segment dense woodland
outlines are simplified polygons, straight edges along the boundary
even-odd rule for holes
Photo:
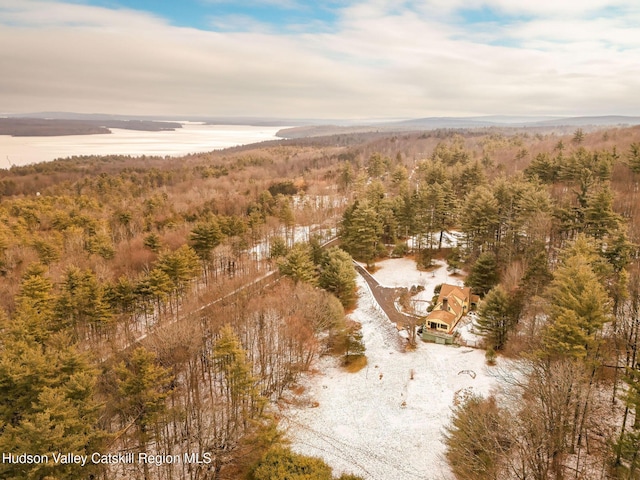
[[[356,326],[344,319],[356,298],[351,256],[371,266],[385,256],[411,255],[426,269],[434,258],[445,258],[451,269],[469,271],[467,282],[481,298],[478,324],[485,338],[488,360],[503,378],[504,389],[488,399],[460,392],[444,439],[451,468],[458,479],[640,479],[640,361],[637,357],[640,295],[640,128],[617,128],[561,134],[496,129],[397,133],[363,133],[274,142],[181,158],[77,157],[0,171],[0,450],[7,452],[146,453],[211,455],[207,463],[90,465],[0,464],[1,478],[267,479],[332,479],[331,469],[320,460],[292,454],[277,421],[284,395],[319,355],[339,355],[347,364],[364,353]],[[464,241],[455,249],[442,248],[442,232],[459,231]],[[340,248],[324,244],[339,236]]]

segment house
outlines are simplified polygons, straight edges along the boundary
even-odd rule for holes
[[[440,291],[438,299],[435,306],[425,319],[425,329],[431,329],[441,333],[452,334],[458,322],[471,308],[471,304],[477,302],[477,297],[471,294],[471,288],[447,284],[443,284]]]

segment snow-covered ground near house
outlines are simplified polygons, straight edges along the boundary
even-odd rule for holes
[[[455,231],[445,231],[442,235],[442,248],[454,248],[464,243],[464,236],[461,232]],[[431,244],[437,246],[440,240],[440,232],[435,232],[430,234]],[[418,246],[418,237],[410,237],[407,241],[407,246],[412,249]],[[424,235],[421,240],[422,246],[429,244],[429,235]]]
[[[306,376],[300,381],[305,391],[298,395],[291,394],[291,403],[282,409],[282,425],[286,427],[294,450],[304,454],[321,457],[334,468],[335,473],[350,472],[368,479],[383,480],[406,479],[450,480],[451,474],[444,458],[443,431],[449,420],[455,395],[467,390],[487,395],[498,382],[491,374],[493,367],[485,366],[484,351],[463,347],[446,346],[419,342],[417,350],[405,352],[397,331],[376,303],[366,283],[358,276],[359,297],[357,309],[349,316],[361,324],[368,365],[357,373],[349,373],[341,369],[336,358],[324,357],[315,366],[317,372]],[[382,262],[375,278],[390,286],[409,286],[422,278],[426,289],[431,289],[443,280],[440,275],[415,271],[415,262],[399,259]]]
[[[456,328],[456,332],[460,335],[461,340],[465,342],[468,346],[480,347],[483,343],[484,338],[479,334],[477,322],[477,312],[469,312],[466,316],[462,318]]]
[[[453,276],[447,270],[447,266],[446,262],[438,260],[434,260],[434,267],[429,271],[419,271],[414,260],[407,258],[399,258],[395,259],[387,259],[376,264],[377,269],[373,274],[374,278],[383,286],[388,287],[405,287],[409,288],[414,285],[423,287],[425,289],[412,297],[413,305],[417,314],[422,315],[426,315],[426,310],[430,303],[434,295],[434,290],[437,285],[445,283],[462,286],[464,285],[463,276],[460,274]]]

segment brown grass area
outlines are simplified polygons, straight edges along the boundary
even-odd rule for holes
[[[351,373],[355,373],[363,369],[367,365],[368,361],[367,357],[364,355],[357,356],[350,356],[346,358],[343,367],[347,372]]]

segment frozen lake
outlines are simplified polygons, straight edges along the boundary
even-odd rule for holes
[[[25,165],[78,155],[103,155],[116,154],[138,156],[142,155],[165,156],[178,156],[190,153],[203,152],[264,141],[278,139],[275,135],[278,130],[286,127],[233,125],[208,125],[186,122],[181,129],[170,131],[150,132],[119,129],[113,128],[111,134],[55,136],[47,137],[13,137],[0,134],[0,168],[8,168],[12,165]]]

